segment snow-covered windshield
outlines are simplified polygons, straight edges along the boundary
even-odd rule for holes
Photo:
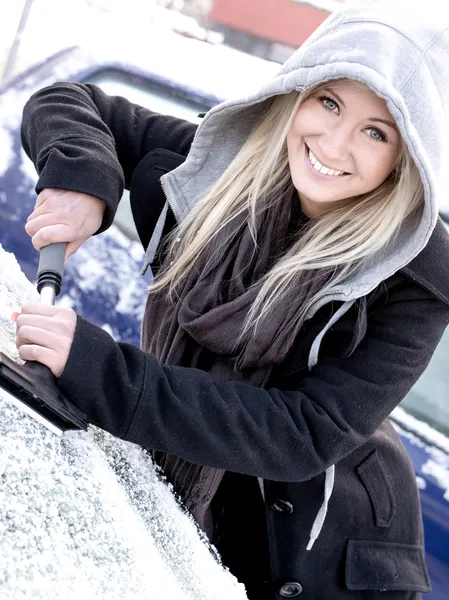
[[[94,427],[87,432],[69,432],[59,438],[10,404],[6,392],[0,391],[0,597],[4,600],[92,600],[97,598],[115,600],[245,600],[245,589],[220,563],[217,555],[201,535],[192,518],[184,512],[168,486],[160,477],[146,451],[135,445],[117,439]],[[15,257],[0,247],[0,351],[17,360],[18,356],[15,346],[15,327],[9,317],[26,300],[36,300],[37,293],[21,272]]]

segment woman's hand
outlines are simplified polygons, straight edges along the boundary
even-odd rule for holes
[[[24,360],[37,361],[47,366],[52,372],[55,377],[60,377],[64,370],[67,362],[73,341],[77,319],[76,313],[72,309],[36,303],[27,303],[22,306],[22,313],[14,313],[12,317],[17,326],[16,343],[20,356]]]
[[[98,230],[101,225],[106,205],[102,200],[86,194],[65,190],[46,188],[38,196],[34,211],[29,216],[24,230],[31,236],[33,246],[38,250],[47,245],[59,242],[68,242],[65,259],[72,255],[82,244]]]

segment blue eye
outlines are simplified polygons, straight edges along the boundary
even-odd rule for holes
[[[320,95],[319,100],[326,109],[332,112],[335,112],[335,109],[339,109],[339,105],[338,104],[335,100],[328,96],[321,96]]]
[[[387,141],[387,136],[380,130],[376,128],[369,128],[367,130],[373,132],[377,135],[375,136],[369,134],[370,138],[376,141],[380,141],[385,142]]]

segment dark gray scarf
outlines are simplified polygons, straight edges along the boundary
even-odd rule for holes
[[[217,381],[236,380],[262,387],[266,385],[274,366],[282,362],[294,339],[291,323],[305,299],[316,292],[323,283],[323,276],[317,278],[317,273],[311,273],[298,289],[296,286],[273,314],[248,342],[236,346],[247,313],[259,290],[257,283],[288,247],[301,226],[305,226],[308,220],[299,210],[299,202],[296,193],[290,203],[290,194],[260,216],[258,226],[258,249],[254,250],[254,243],[247,226],[234,222],[213,242],[183,283],[176,302],[170,302],[165,292],[149,293],[142,328],[142,350],[154,353],[161,363],[198,368],[208,372]],[[224,474],[222,469],[192,464],[174,455],[155,451],[153,457],[201,527],[211,539],[212,527],[210,504]],[[226,251],[219,250],[220,260],[216,260],[217,251],[225,239]]]

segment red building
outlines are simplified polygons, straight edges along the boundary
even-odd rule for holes
[[[309,4],[291,0],[214,0],[214,5],[208,17],[210,27],[224,34],[226,43],[243,51],[269,59],[283,62],[322,22],[329,15],[329,11],[317,8]]]

